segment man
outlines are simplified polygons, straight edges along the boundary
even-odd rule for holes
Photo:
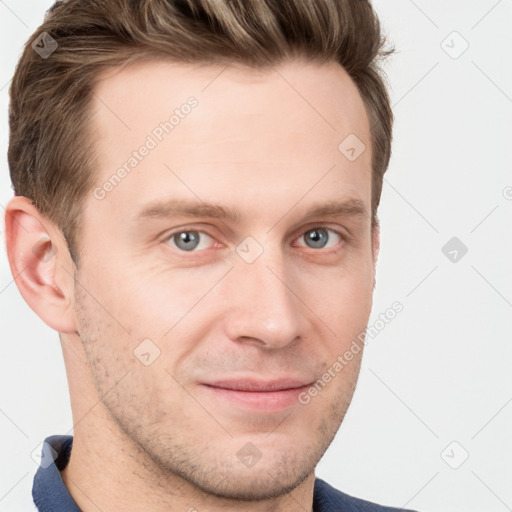
[[[315,477],[315,468],[341,424],[356,386],[372,299],[379,242],[377,214],[383,176],[390,157],[392,113],[376,60],[384,53],[378,21],[369,3],[337,0],[250,0],[98,1],[73,0],[56,3],[25,48],[11,86],[9,166],[16,195],[6,209],[6,236],[10,265],[23,298],[46,323],[59,332],[68,376],[75,436],[51,436],[43,446],[43,462],[34,479],[33,496],[39,511],[298,510],[392,510],[348,496]]]

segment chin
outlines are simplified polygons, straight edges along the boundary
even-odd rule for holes
[[[302,471],[292,465],[287,468],[283,467],[279,468],[262,466],[258,470],[256,467],[240,469],[234,467],[232,472],[223,477],[212,475],[196,482],[190,481],[198,488],[210,495],[229,500],[248,501],[263,501],[278,498],[291,492],[303,482],[311,473],[314,469]]]
[[[220,446],[216,443],[204,446],[202,450],[193,451],[182,446],[169,444],[163,449],[146,451],[160,469],[160,473],[168,483],[177,476],[183,481],[192,486],[201,493],[228,500],[249,501],[262,501],[277,498],[291,492],[312,474],[326,447],[322,443],[302,442],[297,438],[293,443],[283,441],[280,445],[259,443],[260,452],[255,452],[254,444],[244,452],[240,448],[240,439],[236,439],[235,446]],[[253,458],[246,457],[247,450],[254,455]],[[251,445],[250,441],[244,440],[242,446]]]

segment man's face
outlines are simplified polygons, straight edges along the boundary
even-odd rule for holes
[[[374,274],[371,222],[371,153],[368,121],[360,94],[339,65],[289,62],[271,70],[258,72],[240,67],[189,66],[155,61],[136,64],[105,76],[94,92],[92,127],[97,151],[96,187],[88,193],[83,216],[75,298],[79,332],[99,394],[116,424],[156,462],[162,474],[177,474],[209,493],[245,499],[270,497],[290,490],[310,474],[334,437],[352,397],[360,365],[360,351],[340,370],[336,363],[365,328],[370,313]],[[354,161],[354,151],[339,151],[338,146],[350,134],[355,134],[367,149]],[[332,207],[308,216],[313,209],[328,205]],[[318,381],[316,394],[308,391]]]

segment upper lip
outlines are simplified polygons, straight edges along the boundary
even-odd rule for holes
[[[308,385],[311,383],[303,379],[289,378],[282,378],[270,380],[266,380],[250,378],[238,378],[240,379],[219,380],[211,382],[205,383],[204,384],[211,387],[215,387],[229,390],[242,391],[266,392],[286,390],[300,388]]]

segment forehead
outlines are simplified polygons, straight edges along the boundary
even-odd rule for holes
[[[209,121],[211,127],[217,127],[226,132],[231,128],[225,121],[246,121],[250,115],[255,123],[259,119],[262,125],[273,120],[281,120],[277,127],[295,120],[302,122],[293,131],[311,138],[319,128],[319,135],[326,133],[341,135],[350,128],[362,138],[368,136],[368,121],[361,97],[355,85],[341,66],[333,61],[323,64],[301,60],[286,61],[280,65],[262,69],[257,69],[232,63],[227,65],[184,64],[159,60],[152,60],[148,62],[138,61],[119,69],[112,69],[100,75],[94,93],[92,107],[95,123],[110,126],[113,138],[121,134],[126,141],[139,142],[131,137],[142,128],[148,133],[156,121],[164,120],[189,97],[194,96],[202,104],[193,117],[198,121]]]
[[[240,202],[245,208],[271,206],[287,195],[287,200],[297,199],[307,193],[315,201],[328,191],[331,200],[340,195],[357,196],[365,202],[370,196],[371,158],[370,135],[367,115],[359,92],[347,73],[336,63],[320,64],[295,60],[261,71],[233,64],[226,66],[180,64],[166,61],[139,62],[103,74],[95,89],[92,104],[92,127],[98,163],[96,185],[107,185],[107,193],[98,208],[106,214],[109,208],[116,213],[164,197],[197,198],[215,202],[219,200]],[[355,161],[339,149],[344,140],[356,141],[357,151],[366,148]]]

